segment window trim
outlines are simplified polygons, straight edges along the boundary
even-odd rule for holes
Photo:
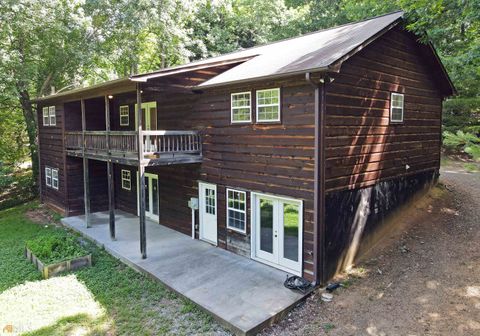
[[[130,112],[130,108],[129,105],[122,105],[120,106],[119,107],[119,118],[120,126],[129,126],[129,120],[130,120],[129,116]],[[122,108],[126,108],[126,115],[124,115],[122,116]],[[122,123],[122,117],[125,117],[127,118],[127,122],[126,123]]]
[[[49,107],[47,106],[45,106],[42,108],[43,126],[49,126],[50,124]]]
[[[52,168],[51,170],[51,174],[52,180],[51,178],[52,184],[51,182],[51,187],[56,190],[59,190],[59,174],[58,176],[59,171],[58,168]],[[54,177],[54,172],[56,175],[56,177]],[[56,182],[56,187],[55,184],[55,180]]]
[[[247,230],[247,222],[248,224],[247,217],[247,193],[246,191],[230,188],[226,188],[226,226],[228,230],[230,230],[235,231],[239,233],[246,234]],[[240,193],[244,194],[245,200],[245,210],[241,210],[229,207],[229,191]],[[244,223],[244,230],[240,230],[239,228],[229,226],[229,210],[235,211],[236,212],[243,213],[245,218]]]
[[[391,92],[390,99],[390,122],[393,123],[403,123],[404,121],[404,107],[405,101],[404,103],[405,97],[403,93],[393,92]],[[395,107],[396,109],[401,108],[402,113],[401,114],[401,119],[393,119],[393,110]],[[401,106],[393,106],[394,99],[394,96],[398,96],[402,97],[402,102]]]
[[[126,169],[122,169],[121,172],[121,183],[122,189],[126,190],[131,191],[131,171]],[[124,176],[124,172],[128,172],[128,179],[130,185],[129,188],[126,188],[124,184],[124,181],[127,181],[127,178],[125,177]]]
[[[246,91],[242,92],[237,92],[231,93],[230,98],[230,108],[231,106],[230,112],[231,122],[232,124],[236,124],[251,123],[252,121],[252,95],[251,91]],[[249,119],[247,120],[234,120],[233,117],[234,106],[233,105],[233,97],[237,95],[241,95],[244,94],[248,94],[249,96],[250,104],[248,105],[249,111]],[[239,106],[234,108],[239,109]],[[245,108],[247,107],[243,107],[241,108]]]
[[[49,125],[52,126],[56,126],[56,110],[55,106],[49,106]],[[52,123],[52,116],[54,120]]]
[[[278,88],[270,88],[266,89],[256,90],[256,122],[259,123],[272,123],[281,122],[281,94],[280,87],[276,87]],[[271,91],[275,89],[278,93],[278,104],[269,104],[259,105],[258,101],[259,97],[258,93],[261,92],[267,91]],[[259,107],[268,107],[271,106],[278,106],[278,118],[276,119],[264,120],[260,120],[259,117]]]
[[[52,187],[52,168],[46,166],[45,169],[45,183],[47,187]],[[50,179],[50,182],[48,182],[48,179]]]

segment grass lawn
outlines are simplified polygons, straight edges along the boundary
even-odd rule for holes
[[[129,268],[93,244],[88,243],[85,248],[92,253],[93,267],[84,269],[47,280],[43,280],[40,273],[23,256],[25,241],[59,230],[52,225],[35,223],[26,216],[27,211],[35,210],[38,206],[35,202],[0,211],[0,332],[9,328],[15,332],[29,335],[170,335],[211,334],[222,335],[226,333],[211,317],[198,309],[196,305],[177,296],[157,282]]]

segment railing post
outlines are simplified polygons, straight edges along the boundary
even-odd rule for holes
[[[144,175],[145,167],[143,163],[144,156],[143,149],[144,142],[143,142],[142,119],[142,111],[141,106],[142,102],[141,95],[141,89],[140,84],[137,84],[137,123],[138,127],[137,131],[138,145],[138,162],[139,184],[139,210],[140,232],[140,250],[142,255],[142,259],[145,259],[147,257],[146,250],[146,229],[145,206],[145,179]]]
[[[109,220],[109,226],[111,239],[114,240],[116,239],[115,224],[115,216],[114,193],[114,185],[113,168],[113,164],[111,159],[111,155],[110,132],[111,127],[110,122],[110,105],[108,96],[105,96],[105,115],[106,137],[106,146],[108,158],[107,159],[107,174],[108,186]]]
[[[82,146],[83,168],[84,190],[84,206],[86,225],[87,229],[91,227],[90,218],[90,196],[89,181],[88,160],[86,157],[85,149],[86,145],[86,138],[85,134],[86,128],[85,103],[84,98],[81,101],[82,127]]]

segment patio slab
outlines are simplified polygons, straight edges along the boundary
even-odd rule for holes
[[[157,279],[171,289],[194,302],[214,316],[217,320],[236,334],[250,335],[273,323],[306,296],[283,287],[287,273],[201,241],[192,239],[188,236],[148,220],[146,225],[147,233],[147,259],[142,259],[140,251],[138,217],[116,210],[116,241],[111,241],[108,226],[108,211],[91,214],[92,227],[87,229],[84,216],[69,217],[62,219],[62,223],[104,247],[108,252],[130,266]]]

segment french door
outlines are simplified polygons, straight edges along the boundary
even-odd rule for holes
[[[252,193],[252,203],[253,237],[252,256],[253,258],[271,265],[291,272],[300,275],[302,270],[302,234],[303,230],[302,226],[303,220],[302,216],[303,210],[301,201],[260,194]]]
[[[144,173],[145,185],[145,216],[159,223],[159,194],[158,175],[149,173]]]
[[[147,102],[141,104],[142,120],[142,130],[146,131],[157,130],[157,106],[156,102]],[[159,150],[156,147],[156,145],[151,136],[147,135],[144,138],[144,152],[155,152]],[[136,129],[138,127],[137,118],[135,118]],[[136,112],[137,114],[137,105],[135,105]]]
[[[200,234],[200,239],[206,241],[215,245],[217,245],[217,189],[215,184],[211,184],[200,182],[199,185],[199,206],[200,226],[199,230]]]

